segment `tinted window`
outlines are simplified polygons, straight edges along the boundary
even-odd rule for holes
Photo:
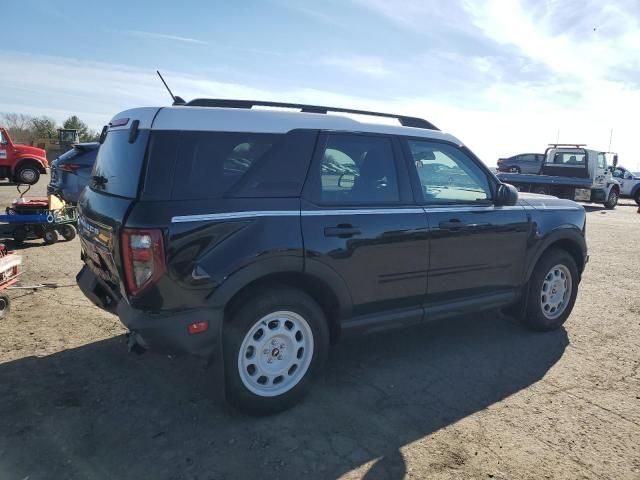
[[[109,131],[99,150],[93,172],[94,177],[100,177],[98,182],[93,182],[91,186],[92,189],[124,197],[132,198],[136,197],[139,183],[140,174],[143,162],[149,131],[145,130],[139,130],[135,143],[129,144],[129,129],[124,130]]]
[[[526,162],[534,162],[535,160],[535,155],[533,154],[525,154],[520,156],[520,160]]]
[[[180,132],[178,136],[177,155],[177,161],[175,166],[172,199],[198,199],[219,198],[235,185],[248,172],[256,166],[283,136],[278,134],[234,133],[221,132]],[[152,169],[153,162],[149,162]]]
[[[329,134],[320,165],[320,199],[323,203],[338,204],[374,204],[395,203],[400,201],[397,174],[391,141],[387,138],[344,134]]]
[[[419,140],[408,140],[409,147],[422,186],[422,190],[425,200],[430,203],[483,202],[487,202],[491,197],[491,191],[488,179],[484,171],[471,160],[464,152],[453,146],[441,143]]]

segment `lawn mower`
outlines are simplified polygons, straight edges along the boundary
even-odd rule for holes
[[[22,193],[19,186],[20,197],[13,202],[6,210],[6,215],[0,215],[0,221],[8,225],[8,230],[15,242],[19,244],[30,238],[43,238],[46,244],[52,244],[57,242],[59,238],[58,233],[66,240],[72,240],[76,235],[75,227],[78,217],[76,207],[67,205],[62,199],[55,195],[51,194],[46,198],[25,198],[24,196],[29,188]]]

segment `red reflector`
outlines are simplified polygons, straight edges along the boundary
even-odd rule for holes
[[[63,164],[58,167],[60,170],[68,172],[74,172],[82,167],[82,165],[76,164]]]
[[[208,330],[208,321],[203,321],[194,323],[188,325],[188,333],[191,334],[195,334],[204,332]]]

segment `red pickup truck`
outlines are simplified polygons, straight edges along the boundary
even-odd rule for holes
[[[0,179],[6,178],[16,183],[32,185],[36,183],[39,179],[40,175],[46,173],[48,165],[45,150],[31,146],[13,143],[13,142],[6,128],[0,127]]]

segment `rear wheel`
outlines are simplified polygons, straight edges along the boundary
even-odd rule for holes
[[[26,165],[18,168],[15,174],[15,178],[14,179],[16,183],[21,184],[32,185],[38,182],[40,175],[38,168],[32,165]]]
[[[43,233],[43,237],[45,244],[53,244],[57,242],[59,237],[58,236],[57,232],[54,230],[48,230]]]
[[[21,244],[27,239],[28,233],[25,227],[23,226],[17,226],[13,231],[13,238],[16,243]]]
[[[640,205],[640,188],[636,193],[634,198],[637,204]]]
[[[618,202],[619,196],[618,192],[616,188],[612,188],[609,193],[608,197],[605,203],[604,202],[604,207],[607,209],[614,209]]]
[[[559,328],[566,320],[570,314],[574,305],[578,291],[579,275],[575,260],[567,251],[559,249],[553,249],[543,255],[536,266],[529,282],[527,304],[522,316],[522,322],[527,328],[537,331],[550,331]]]
[[[68,225],[63,225],[59,230],[63,238],[67,241],[73,240],[76,236],[76,232],[73,226],[66,224]]]
[[[5,294],[0,294],[0,319],[2,319],[6,317],[10,312],[11,303],[10,302],[10,298]]]
[[[239,308],[225,326],[223,334],[227,401],[241,411],[255,415],[266,415],[285,410],[301,400],[308,390],[312,379],[322,366],[328,353],[329,337],[327,324],[322,310],[314,300],[302,291],[281,287],[258,293],[248,302]]]

